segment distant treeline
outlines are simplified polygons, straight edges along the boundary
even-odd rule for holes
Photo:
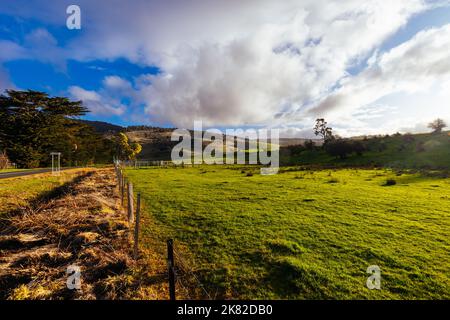
[[[163,132],[171,132],[175,130],[176,129],[170,128],[165,128],[150,126],[144,125],[141,125],[137,126],[129,126],[125,128],[125,132],[142,131]]]

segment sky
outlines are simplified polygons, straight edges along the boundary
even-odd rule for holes
[[[73,100],[81,100],[90,111],[86,119],[110,122],[121,125],[150,125],[191,129],[195,121],[202,121],[205,127],[225,128],[274,127],[281,129],[283,137],[311,137],[315,119],[324,117],[340,136],[368,135],[401,132],[426,132],[428,123],[439,117],[450,123],[450,0],[335,0],[176,0],[168,1],[136,0],[60,1],[48,0],[0,0],[0,92],[8,89],[44,91],[53,96],[66,96]],[[81,10],[81,29],[67,29],[67,6],[77,4]]]

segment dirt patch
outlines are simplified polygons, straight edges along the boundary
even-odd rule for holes
[[[141,285],[146,282],[142,276],[145,269],[135,263],[131,258],[131,239],[125,212],[121,207],[113,171],[109,169],[101,169],[84,174],[76,179],[66,188],[59,190],[50,197],[46,195],[46,202],[39,201],[39,208],[27,208],[10,217],[7,223],[0,228],[0,299],[127,299],[136,298],[136,294],[143,298]],[[70,265],[79,267],[81,274],[81,290],[69,290],[66,283],[68,278],[67,269]],[[153,298],[159,298],[158,294]]]

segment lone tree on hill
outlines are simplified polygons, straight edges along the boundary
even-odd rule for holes
[[[428,124],[428,128],[432,129],[433,131],[433,133],[441,133],[443,129],[447,127],[447,124],[441,119],[439,118]]]
[[[317,119],[316,122],[316,124],[314,128],[314,132],[316,136],[321,136],[325,144],[328,141],[333,139],[332,128],[328,126],[327,121],[326,123],[325,119]]]

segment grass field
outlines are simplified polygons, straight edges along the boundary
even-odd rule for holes
[[[225,298],[280,299],[450,299],[450,179],[384,170],[342,170],[304,171],[294,168],[285,168],[277,176],[260,176],[256,168],[246,167],[205,166],[194,168],[165,168],[131,169],[126,172],[143,198],[144,205],[142,246],[151,246],[173,236],[178,248],[182,248],[186,256],[192,258],[195,273],[212,293]],[[366,288],[367,268],[371,265],[379,265],[382,273],[381,290],[370,290]],[[387,179],[395,179],[396,185],[385,186]]]
[[[54,176],[50,173],[4,179],[0,179],[0,216],[19,207],[28,205],[30,200],[35,198],[58,187],[71,180],[77,175],[79,169],[62,171],[60,176]]]

